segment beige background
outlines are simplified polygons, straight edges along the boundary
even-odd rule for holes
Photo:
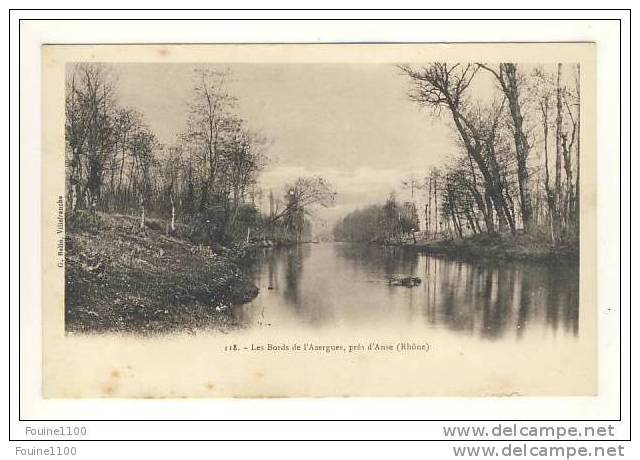
[[[43,113],[42,190],[43,394],[47,397],[115,397],[326,396],[504,396],[509,395],[532,396],[595,395],[597,391],[596,267],[595,106],[596,47],[592,44],[514,44],[466,45],[291,45],[47,46],[43,48],[42,77]],[[427,338],[435,350],[426,356],[420,354],[384,356],[365,354],[353,360],[342,355],[289,355],[277,354],[232,356],[221,351],[230,337],[184,336],[144,339],[108,335],[73,337],[64,336],[63,313],[64,272],[56,267],[56,198],[64,193],[64,67],[66,62],[88,61],[111,62],[326,62],[363,63],[428,62],[437,60],[457,61],[580,62],[582,66],[582,101],[580,339],[571,347],[554,351],[553,342],[543,337],[532,337],[521,356],[514,357],[501,344],[488,342],[479,346],[464,339],[451,343],[435,334]],[[388,337],[354,337],[341,331],[315,338],[311,331],[246,331],[233,336],[238,343],[297,342],[339,343],[424,340],[419,331],[391,331]]]

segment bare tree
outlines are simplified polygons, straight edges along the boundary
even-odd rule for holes
[[[550,104],[551,94],[549,90],[541,89],[539,97],[539,106],[542,117],[544,156],[544,186],[547,199],[548,215],[551,219],[555,219],[555,190],[552,186],[551,188],[549,166],[549,153],[548,149],[549,139],[549,114],[551,109]],[[539,69],[538,76],[540,81],[539,88],[543,87],[546,76]],[[553,220],[551,223],[551,228],[553,225]]]
[[[513,63],[500,63],[497,70],[485,64],[477,64],[482,68],[491,73],[497,81],[502,91],[507,98],[513,126],[513,135],[515,146],[517,162],[517,171],[519,187],[522,218],[525,231],[531,231],[533,223],[532,220],[533,214],[531,205],[530,184],[528,165],[529,152],[530,148],[526,133],[524,127],[524,120],[520,95],[522,83],[521,82],[522,77],[517,65]]]
[[[553,212],[553,235],[555,239],[559,239],[561,231],[561,216],[562,188],[562,143],[563,131],[562,86],[562,64],[558,62],[557,69],[556,96],[556,132],[555,136],[556,150],[555,173],[554,209]]]
[[[499,191],[498,179],[493,172],[485,155],[485,139],[481,128],[474,119],[470,102],[466,96],[466,92],[470,86],[479,68],[476,64],[460,64],[434,63],[417,70],[409,66],[399,66],[413,81],[413,90],[409,93],[410,98],[420,104],[431,108],[438,114],[442,108],[447,109],[453,121],[462,143],[468,155],[477,166],[493,203],[500,208],[507,207],[504,198]],[[494,222],[488,211],[485,201],[479,200],[477,204],[482,214],[489,234],[495,232]]]
[[[226,88],[226,82],[229,76],[229,72],[200,68],[195,71],[195,82],[192,101],[189,108],[188,131],[186,138],[198,145],[205,162],[207,174],[201,192],[200,210],[204,211],[209,203],[210,195],[215,183],[221,151],[221,142],[226,130],[230,127],[230,111],[235,103],[235,98],[229,94]]]
[[[87,112],[83,109],[80,92],[76,85],[77,72],[72,71],[66,83],[65,118],[65,139],[71,153],[71,157],[68,161],[70,196],[70,208],[74,213],[77,207],[79,198],[82,193],[80,190],[81,185],[82,165],[81,157],[83,154],[84,145],[87,132]]]
[[[256,184],[258,174],[264,166],[266,159],[264,150],[266,146],[266,139],[257,133],[250,131],[243,120],[235,119],[229,135],[224,142],[220,163],[222,179],[222,193],[225,198],[224,205],[225,210],[221,227],[221,236],[234,225],[241,205],[245,204],[247,190]]]
[[[402,181],[402,188],[410,190],[411,196],[411,201],[414,202],[414,195],[415,191],[421,189],[424,185],[417,179],[415,175],[411,175]]]
[[[581,73],[580,64],[576,64],[575,84],[576,94],[575,108],[577,113],[575,119],[575,150],[576,168],[575,197],[573,213],[576,230],[579,231],[580,225],[580,131],[581,109],[581,81],[580,83]]]
[[[315,176],[311,177],[299,177],[293,184],[285,186],[286,194],[286,205],[281,211],[275,212],[271,220],[274,222],[285,217],[301,211],[307,213],[311,207],[315,206],[330,207],[334,205],[337,194],[330,183],[320,176]]]
[[[106,67],[99,64],[82,64],[73,67],[67,81],[65,137],[71,152],[70,167],[71,209],[75,210],[82,194],[88,207],[96,203],[99,199],[105,171],[113,153],[113,83]],[[81,189],[84,181],[84,190]]]

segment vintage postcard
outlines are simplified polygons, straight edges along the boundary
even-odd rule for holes
[[[42,47],[42,193],[43,334],[42,391],[45,398],[448,397],[596,396],[597,382],[595,113],[596,47],[591,43],[492,44],[160,45],[46,45]]]

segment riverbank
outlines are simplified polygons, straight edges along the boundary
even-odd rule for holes
[[[387,243],[390,245],[411,247],[424,253],[449,255],[457,257],[477,259],[520,260],[551,263],[559,261],[565,261],[570,262],[579,260],[579,247],[578,243],[555,245],[545,239],[519,233],[515,235],[509,234],[498,234],[494,235],[480,234],[465,238],[432,240],[402,241]]]
[[[279,239],[273,238],[264,238],[257,240],[253,240],[248,244],[248,248],[258,249],[259,248],[263,249],[276,248],[292,247],[304,244],[316,244],[320,242],[316,240],[304,240],[300,241]]]
[[[98,213],[95,221],[83,212],[67,224],[65,255],[65,323],[67,332],[128,332],[145,334],[178,330],[192,331],[201,328],[227,329],[237,327],[231,313],[232,305],[246,303],[257,295],[258,289],[241,271],[237,264],[238,252],[221,248],[215,253],[209,247],[192,243],[188,237],[188,228],[180,225],[172,235],[166,233],[166,222],[149,218],[144,230],[139,229],[139,219],[129,216]]]

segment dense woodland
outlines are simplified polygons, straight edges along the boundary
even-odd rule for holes
[[[419,228],[419,220],[415,204],[409,201],[399,204],[394,193],[391,194],[383,205],[373,205],[350,213],[337,224],[334,230],[334,236],[337,241],[378,242],[387,242],[399,237],[414,237],[416,232]]]
[[[401,185],[412,190],[412,201],[399,206],[393,194],[385,203],[354,211],[337,224],[335,231],[335,239],[357,241],[387,241],[404,237],[411,228],[417,230],[414,212],[421,212],[423,236],[427,239],[440,238],[461,238],[474,234],[523,233],[554,244],[577,244],[579,235],[580,123],[580,69],[578,65],[557,64],[537,67],[506,63],[495,65],[480,63],[434,63],[419,67],[404,65],[399,67],[410,83],[409,98],[420,107],[447,121],[458,144],[458,151],[447,155],[447,163],[426,171],[423,176],[410,177]],[[416,210],[415,190],[421,197],[420,211]],[[486,90],[486,81],[491,81],[492,93]],[[476,82],[484,78],[485,86]]]
[[[229,72],[203,68],[195,69],[191,99],[188,106],[186,128],[171,145],[161,145],[140,112],[119,102],[117,82],[110,67],[102,64],[80,64],[69,67],[66,83],[66,126],[67,216],[72,227],[74,217],[81,213],[97,216],[100,212],[139,215],[140,230],[144,230],[148,218],[152,216],[167,220],[167,232],[175,231],[177,222],[188,224],[194,234],[209,243],[222,243],[234,240],[275,239],[282,241],[297,241],[309,239],[311,234],[308,212],[315,205],[332,205],[335,195],[330,185],[320,177],[299,178],[276,193],[269,191],[270,208],[268,214],[259,212],[255,203],[264,193],[257,186],[258,175],[268,161],[266,137],[250,128],[250,121],[238,116],[236,97],[228,91]]]

